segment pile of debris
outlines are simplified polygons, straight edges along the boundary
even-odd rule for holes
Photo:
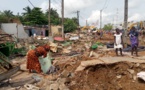
[[[12,35],[6,33],[0,29],[0,44],[8,42],[14,42],[14,39],[13,39]]]
[[[0,76],[5,76],[5,77],[2,81],[1,79],[0,88],[2,90],[13,90],[17,89],[24,90],[74,90],[130,90],[128,89],[137,90],[142,90],[145,88],[144,85],[144,81],[141,80],[137,78],[138,73],[145,70],[145,62],[144,60],[140,60],[137,58],[132,58],[127,54],[126,53],[124,57],[116,57],[115,54],[114,50],[106,47],[105,43],[112,42],[113,40],[113,36],[106,40],[105,41],[106,36],[104,36],[105,38],[101,40],[97,40],[92,36],[84,32],[80,34],[79,33],[79,37],[77,34],[73,34],[69,33],[69,34],[65,36],[69,39],[60,42],[58,41],[54,42],[57,43],[58,51],[57,53],[50,53],[51,59],[53,59],[53,65],[59,67],[59,71],[56,72],[52,74],[46,75],[42,75],[35,73],[28,73],[28,71],[26,68],[27,57],[26,56],[22,57],[18,57],[13,59],[12,62],[14,66],[21,66],[19,67],[15,67],[14,71],[10,71],[12,72],[10,73],[14,75],[9,75],[6,73]],[[28,44],[27,46],[33,46],[31,47],[38,45],[35,43],[24,42]],[[43,40],[42,43],[44,43]],[[46,64],[45,62],[44,65]]]

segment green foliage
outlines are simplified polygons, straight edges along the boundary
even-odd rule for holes
[[[60,25],[61,24],[59,16],[60,15],[56,12],[58,11],[52,8],[50,10],[50,17],[51,25]],[[45,15],[48,21],[49,14],[48,16],[49,12],[48,10],[45,14]]]
[[[66,20],[65,18],[64,25],[64,31],[65,33],[70,32],[72,32],[76,30],[77,29],[77,25],[74,21],[74,20],[67,18]]]
[[[22,9],[26,12],[22,13],[25,17],[26,16],[29,15],[31,12],[32,11],[30,7],[28,6]]]
[[[20,20],[22,24],[27,25],[47,25],[48,23],[48,17],[49,17],[48,15],[49,11],[48,11],[45,13],[44,14],[41,10],[41,8],[35,7],[31,9],[28,5],[27,7],[23,8],[24,11],[21,16],[21,13],[19,16],[19,12],[17,15],[14,15],[12,11],[8,10],[6,10],[2,12],[0,12],[0,23],[8,23],[11,19],[15,19],[15,18]],[[64,23],[64,32],[72,32],[76,30],[77,28],[77,23],[78,25],[77,18],[71,18],[73,19],[67,18],[65,18]],[[55,9],[51,8],[51,12],[50,10],[51,14],[50,13],[51,17],[50,15],[51,22],[51,25],[61,25],[61,17],[60,19],[59,15]]]
[[[113,26],[113,25],[109,23],[110,24],[106,24],[103,29],[106,30],[112,30]]]
[[[42,25],[47,24],[47,20],[44,15],[42,11],[41,12],[41,8],[36,7],[32,9],[32,10],[27,7],[23,9],[27,12],[23,13],[24,17],[24,24],[29,25]]]
[[[6,11],[0,12],[0,23],[8,23],[10,19],[14,17],[13,12],[9,10],[4,10]]]
[[[9,18],[4,15],[0,15],[0,23],[8,23],[9,22]]]
[[[78,24],[78,19],[75,17],[72,18],[72,19],[76,24],[77,26]]]
[[[4,10],[3,13],[5,16],[10,18],[14,16],[12,11],[8,10]]]

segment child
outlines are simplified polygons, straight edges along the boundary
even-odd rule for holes
[[[122,50],[123,46],[122,43],[123,45],[122,33],[121,34],[119,29],[116,29],[116,34],[114,34],[114,46],[116,53],[117,57],[118,55],[118,50],[120,50],[121,57],[122,55],[123,57]]]
[[[133,55],[134,51],[136,52],[136,56],[138,56],[138,50],[137,50],[139,42],[138,37],[139,36],[137,30],[136,32],[136,28],[134,27],[132,27],[132,28],[128,34],[130,37],[131,46],[132,50],[131,51],[131,55]]]

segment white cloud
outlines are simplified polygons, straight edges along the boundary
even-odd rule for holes
[[[48,2],[45,1],[41,3],[43,4],[40,5],[40,7],[44,13],[48,8]]]
[[[99,4],[100,0],[91,0],[93,1],[87,0],[69,0],[64,2],[64,7],[65,15],[66,17],[70,17],[71,15],[69,14],[72,14],[78,10],[81,10],[86,8],[86,9],[93,6],[94,5],[95,6],[98,2]],[[52,2],[51,5],[52,8],[56,8],[60,14],[61,10],[61,7],[59,1],[56,3],[57,2]],[[44,12],[48,9],[48,2],[47,1],[43,1],[41,5],[40,6]],[[106,0],[101,0],[104,1]]]
[[[138,13],[136,13],[132,15],[128,20],[129,21],[139,21],[144,20],[145,15],[142,14],[142,15]]]
[[[87,19],[89,24],[96,23],[98,23],[97,27],[98,25],[99,27],[99,22],[97,21],[100,21],[100,11],[98,10],[94,11],[92,11],[92,12],[88,19]],[[103,25],[107,23],[111,23],[112,19],[112,18],[109,17],[112,16],[112,13],[108,13],[102,12],[102,23]]]

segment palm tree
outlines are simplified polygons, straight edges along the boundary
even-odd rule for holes
[[[32,11],[32,9],[28,6],[22,9],[26,12],[22,13],[25,17],[25,15],[29,15]]]
[[[9,18],[13,17],[14,16],[12,11],[10,10],[7,10],[3,11],[3,14]]]

